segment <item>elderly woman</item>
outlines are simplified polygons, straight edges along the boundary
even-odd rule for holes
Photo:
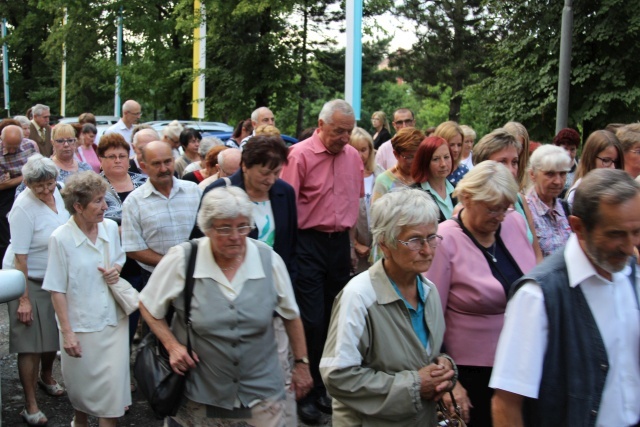
[[[497,343],[504,319],[504,313],[511,284],[536,265],[535,254],[527,238],[524,219],[509,208],[517,201],[518,186],[511,172],[501,164],[494,161],[486,161],[476,165],[460,182],[453,193],[464,207],[458,215],[440,224],[439,232],[444,238],[443,243],[434,256],[432,268],[425,274],[438,288],[447,327],[443,345],[459,365],[459,382],[453,390],[465,418],[470,418],[472,427],[491,426],[490,405],[492,390],[488,387]]]
[[[364,184],[365,196],[360,199],[360,207],[358,219],[355,227],[354,248],[359,261],[354,271],[357,273],[367,270],[371,264],[369,261],[372,243],[372,238],[370,228],[370,208],[372,195],[376,177],[375,152],[371,135],[365,130],[356,126],[352,132],[349,144],[357,149],[364,166]]]
[[[633,123],[619,127],[616,131],[616,136],[622,145],[624,152],[624,170],[633,178],[640,176],[640,123]]]
[[[568,204],[557,196],[563,191],[567,173],[571,168],[571,159],[564,149],[551,145],[544,145],[535,150],[530,159],[529,175],[532,185],[526,196],[527,203],[531,212],[537,237],[539,242],[543,257],[547,257],[563,246],[571,233],[568,217],[570,214]]]
[[[198,130],[191,128],[185,128],[180,134],[179,141],[184,153],[175,162],[175,171],[180,179],[184,175],[184,171],[187,166],[193,162],[200,162],[201,158],[199,151],[199,148],[202,137]]]
[[[54,162],[37,154],[29,158],[22,170],[22,175],[27,188],[15,202],[8,216],[12,239],[4,258],[3,269],[15,268],[24,274],[27,286],[23,295],[17,300],[8,302],[10,333],[10,353],[18,353],[18,370],[26,401],[25,408],[20,414],[28,425],[45,425],[48,418],[39,410],[36,398],[36,383],[49,395],[60,396],[65,390],[52,378],[52,368],[59,346],[55,315],[49,293],[42,290],[42,284],[47,264],[48,248],[48,240],[53,231],[70,218],[56,184],[57,170]]]
[[[473,128],[469,126],[465,125],[461,125],[460,127],[463,133],[464,138],[460,163],[466,166],[469,170],[473,169],[473,157],[472,152],[473,148],[477,135]]]
[[[172,152],[175,159],[177,160],[182,154],[180,150],[181,149],[180,140],[180,135],[184,128],[176,119],[164,127],[162,131],[162,140],[170,144],[172,148]]]
[[[461,161],[464,136],[462,129],[455,121],[447,121],[440,124],[436,129],[433,135],[443,138],[446,140],[450,148],[453,162],[450,174],[447,178],[454,188],[469,170]]]
[[[184,244],[173,247],[161,260],[141,294],[140,309],[144,319],[168,351],[172,370],[181,374],[188,373],[183,404],[168,424],[175,426],[223,425],[232,422],[257,426],[284,426],[285,382],[279,363],[273,327],[273,317],[276,312],[283,320],[293,351],[296,362],[292,375],[292,386],[299,398],[309,391],[311,384],[303,329],[288,273],[283,259],[266,244],[246,237],[254,227],[254,205],[242,189],[232,186],[213,189],[204,196],[198,216],[198,226],[206,236],[199,240],[195,268],[190,331],[193,352],[191,357],[185,347],[186,339],[185,320],[180,304],[184,288],[185,254]],[[177,308],[171,330],[164,319],[171,304]]]
[[[591,170],[601,168],[612,168],[624,170],[624,151],[622,146],[615,135],[611,132],[606,130],[598,130],[590,134],[582,150],[582,156],[575,177],[575,181],[567,194],[566,199],[569,205],[572,206],[575,193],[581,181]]]
[[[386,114],[382,111],[377,111],[372,114],[371,121],[372,125],[375,131],[373,138],[374,149],[378,149],[382,143],[390,140],[391,138],[389,123]]]
[[[474,148],[474,161],[476,164],[488,160],[492,160],[502,164],[512,173],[514,179],[518,179],[520,164],[519,157],[523,147],[513,135],[502,128],[498,128],[483,137]],[[542,261],[543,257],[535,231],[532,215],[527,204],[524,199],[524,195],[519,192],[516,201],[513,206],[516,211],[525,218],[527,229],[527,237],[533,248],[538,262]]]
[[[79,136],[79,142],[76,147],[78,159],[81,161],[89,164],[96,173],[100,173],[100,163],[99,156],[97,152],[97,146],[95,142],[95,138],[97,133],[97,128],[92,123],[83,124]]]
[[[326,387],[333,399],[333,426],[436,426],[436,401],[455,384],[455,366],[451,358],[440,353],[445,326],[438,293],[433,283],[420,274],[429,270],[442,237],[438,235],[438,209],[430,197],[420,190],[411,189],[385,194],[372,205],[372,236],[384,254],[384,258],[349,282],[335,300],[320,369]]]
[[[118,306],[108,286],[118,283],[121,267],[125,261],[125,254],[121,247],[117,223],[103,217],[107,207],[105,199],[108,183],[94,172],[81,172],[70,177],[62,191],[65,206],[72,215],[70,220],[52,233],[49,243],[49,258],[43,288],[51,293],[60,332],[60,345],[64,350],[61,355],[62,373],[70,400],[76,413],[72,422],[73,427],[88,427],[88,415],[98,417],[100,427],[115,426],[117,418],[124,415],[125,407],[131,404],[128,334],[128,318]]]
[[[451,173],[453,161],[453,157],[451,147],[444,138],[436,136],[432,136],[424,139],[421,143],[416,154],[412,167],[412,177],[419,187],[427,193],[436,203],[439,209],[439,222],[442,222],[451,217],[457,200],[450,195],[454,192],[454,188],[447,178]]]
[[[24,138],[29,139],[30,139],[30,121],[27,117],[22,115],[17,115],[19,116],[14,116],[13,119],[17,121],[22,129]]]
[[[416,152],[421,142],[424,138],[424,134],[420,130],[413,127],[407,127],[399,130],[391,140],[391,144],[393,148],[393,153],[397,161],[396,165],[381,173],[376,177],[371,204],[381,196],[398,188],[407,188],[412,186],[414,182],[411,176],[411,166]]]

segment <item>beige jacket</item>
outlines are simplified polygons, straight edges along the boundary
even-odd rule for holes
[[[435,402],[420,399],[420,379],[417,371],[432,362],[439,355],[445,327],[439,295],[433,283],[422,277],[425,294],[425,319],[429,334],[427,350],[423,347],[413,330],[407,308],[392,286],[382,266],[382,261],[378,261],[370,269],[351,280],[335,300],[328,335],[320,365],[320,372],[329,393],[333,398],[333,427],[350,426],[436,426]]]

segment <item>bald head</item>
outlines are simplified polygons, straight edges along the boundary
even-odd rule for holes
[[[258,109],[254,110],[251,116],[252,126],[253,124],[254,129],[262,125],[270,125],[275,126],[275,119],[274,115],[270,109],[266,107],[259,107]]]
[[[149,153],[156,154],[160,154],[167,150],[172,156],[172,151],[171,146],[167,142],[158,140],[154,140],[147,143],[141,149],[142,160],[145,161],[149,155]]]
[[[125,124],[129,127],[138,122],[141,116],[141,108],[140,104],[133,100],[127,100],[122,107],[122,119]]]
[[[23,135],[21,127],[14,125],[9,125],[2,129],[1,136],[2,141],[3,145],[9,153],[15,153],[20,146],[23,138]]]
[[[153,141],[159,141],[160,137],[158,133],[153,129],[147,128],[149,129],[143,129],[139,131],[134,135],[133,142],[134,148],[140,149],[144,146]]]
[[[236,148],[230,148],[220,152],[218,155],[218,163],[219,177],[225,177],[230,176],[234,173],[240,168],[241,157],[242,151]]]

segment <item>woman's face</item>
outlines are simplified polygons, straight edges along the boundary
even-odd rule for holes
[[[69,160],[74,157],[77,141],[75,134],[70,135],[56,135],[56,139],[53,140],[55,155],[58,159],[63,160]]]
[[[279,177],[282,169],[282,165],[278,165],[276,168],[272,169],[264,165],[254,165],[249,168],[242,166],[245,186],[248,189],[261,193],[268,193],[268,192]]]
[[[609,146],[597,154],[595,162],[596,168],[610,168],[615,169],[618,162],[618,152],[614,146]]]
[[[198,155],[198,151],[200,144],[200,140],[195,137],[192,137],[189,142],[185,149],[185,151],[193,155]]]
[[[28,139],[30,136],[30,125],[28,124],[22,124],[21,127],[23,131],[23,136]]]
[[[463,140],[463,144],[462,153],[463,158],[467,158],[471,151],[473,147],[474,143],[474,139],[472,135],[465,135]]]
[[[545,202],[547,202],[559,196],[563,190],[566,181],[567,171],[531,171],[531,178],[534,184],[535,190],[539,198]]]
[[[375,129],[380,129],[382,126],[382,122],[378,116],[374,115],[373,115],[371,119],[372,125]]]
[[[451,153],[453,157],[454,162],[455,161],[459,159],[462,151],[462,145],[463,141],[462,136],[463,135],[457,134],[449,141],[449,145],[451,148]]]
[[[450,153],[449,148],[445,143],[435,150],[430,163],[429,169],[429,176],[433,178],[445,179],[451,172],[452,166],[452,159]]]
[[[248,218],[244,216],[240,216],[230,219],[217,219],[213,220],[211,229],[206,234],[210,239],[212,252],[216,260],[231,260],[240,257],[245,253],[246,247],[246,236],[250,230],[245,227],[250,227],[250,223]]]
[[[394,151],[397,161],[397,168],[405,175],[410,175],[411,171],[411,166],[413,162],[417,149],[412,150],[404,151],[400,155]]]
[[[127,173],[129,165],[128,159],[129,159],[128,153],[123,147],[114,147],[105,151],[104,156],[100,158],[100,162],[103,172],[108,179],[110,176],[121,175]]]
[[[463,195],[463,202],[467,213],[464,218],[465,224],[472,228],[474,231],[485,234],[488,233],[495,233],[498,229],[506,216],[512,212],[511,206],[510,202],[505,200],[501,203],[496,205],[492,205],[482,201],[471,200],[470,195]]]
[[[93,197],[85,207],[81,207],[78,202],[75,204],[76,214],[80,216],[85,222],[90,224],[103,222],[104,216],[104,212],[107,210],[107,206],[105,197],[105,193],[99,193]]]
[[[51,179],[28,184],[27,186],[40,201],[47,203],[53,199],[53,195],[56,187],[56,179]]]
[[[88,132],[86,133],[82,133],[81,136],[82,143],[86,146],[94,145],[96,134],[92,132]]]
[[[416,274],[425,272],[430,268],[436,249],[431,247],[428,243],[424,243],[419,250],[414,251],[398,241],[403,241],[407,242],[415,238],[427,238],[435,234],[438,227],[434,224],[423,224],[421,225],[407,226],[403,227],[397,237],[397,241],[396,248],[388,247],[383,244],[381,246],[387,263],[395,264],[396,268],[402,271]]]
[[[368,141],[361,139],[356,139],[351,141],[351,145],[356,148],[359,154],[363,164],[365,166],[372,153]]]
[[[519,157],[518,152],[515,146],[508,146],[498,151],[489,156],[489,160],[492,160],[501,163],[507,167],[517,181],[517,177],[519,164]]]

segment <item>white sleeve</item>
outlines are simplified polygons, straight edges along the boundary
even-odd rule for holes
[[[126,260],[126,253],[124,252],[122,247],[118,230],[118,225],[114,221],[105,218],[104,221],[107,228],[108,233],[110,241],[110,253],[109,255],[111,264],[110,267],[114,264],[117,264],[123,267]]]
[[[62,293],[66,293],[68,285],[68,269],[69,261],[66,253],[57,235],[53,234],[49,239],[47,268],[46,270],[42,287],[44,290]]]
[[[530,398],[538,398],[543,365],[548,339],[548,319],[545,308],[543,291],[535,281],[529,281],[520,288],[511,299],[507,305],[504,326],[501,332],[497,347],[493,369],[489,387],[503,390]]]
[[[10,227],[11,243],[14,254],[21,254],[25,255],[29,254],[31,244],[35,227],[32,216],[22,207],[22,203],[16,201],[13,208],[10,212],[8,218]]]
[[[184,290],[185,282],[185,253],[181,245],[173,246],[161,260],[155,268],[147,284],[140,293],[140,300],[153,317],[157,319],[163,319],[165,316],[172,301]]]
[[[286,319],[291,320],[297,318],[300,314],[294,294],[289,274],[285,264],[281,257],[277,253],[272,252],[273,279],[276,291],[278,295],[278,306],[275,308],[279,315]]]

